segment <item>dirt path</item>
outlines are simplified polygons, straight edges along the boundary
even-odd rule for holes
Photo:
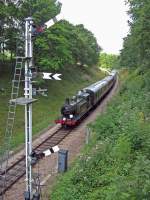
[[[109,102],[113,95],[117,92],[118,88],[118,81],[117,81],[114,87],[111,91],[107,96],[96,109],[96,110],[89,115],[82,123],[71,132],[71,134],[62,141],[59,146],[60,149],[65,149],[69,151],[69,158],[68,156],[69,165],[77,158],[80,153],[82,147],[84,146],[85,142],[86,128],[87,124],[93,121],[97,118],[97,116],[101,114],[106,108],[107,103]],[[58,174],[57,173],[57,166],[58,154],[53,154],[49,157],[47,157],[41,160],[40,161],[33,170],[36,176],[37,173],[40,174],[40,178],[42,187],[42,200],[48,200],[49,198],[49,191],[51,186],[52,186],[56,179]],[[7,192],[5,196],[5,200],[24,200],[23,195],[25,188],[25,177],[24,177],[19,180],[19,182],[12,186],[11,190]],[[42,139],[46,137],[50,134],[52,134],[52,132],[56,127],[52,128],[54,129],[49,130],[39,138],[33,143],[35,144],[39,143]]]

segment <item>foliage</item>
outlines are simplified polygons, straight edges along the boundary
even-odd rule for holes
[[[37,26],[39,26],[43,24],[60,13],[61,7],[61,3],[57,2],[57,0],[25,0],[27,1],[23,1],[22,5],[21,3],[20,13],[20,17],[23,21],[25,17],[32,16],[34,21]]]
[[[35,43],[36,47],[36,53],[35,51],[36,58],[36,62],[40,67],[48,70],[49,69],[57,69],[67,67],[65,66],[75,65],[79,62],[83,67],[83,65],[87,65],[87,66],[96,64],[98,60],[98,57],[100,49],[95,38],[92,33],[83,27],[83,25],[74,26],[68,22],[64,20],[63,20],[52,27],[43,34],[37,38]]]
[[[45,69],[52,69],[56,70],[63,67],[75,65],[78,63],[82,66],[88,66],[97,64],[98,60],[98,56],[100,51],[100,47],[97,43],[96,39],[92,33],[86,29],[85,29],[83,25],[79,25],[75,26],[64,20],[58,23],[51,27],[42,34],[37,36],[34,42],[34,54],[35,62],[36,66]],[[23,35],[24,29],[24,19],[29,16],[33,16],[34,25],[37,27],[43,26],[45,22],[53,18],[60,13],[61,8],[61,4],[56,0],[28,0],[24,1],[20,0],[16,2],[10,0],[8,1],[4,1],[0,2],[1,6],[1,15],[0,13],[1,18],[0,37],[1,35],[0,42],[2,47],[1,52],[0,58],[5,58],[6,50],[10,52],[11,60],[16,54],[16,41],[18,41],[18,37]]]
[[[150,191],[150,134],[150,123],[149,125],[150,117],[150,108],[148,100],[149,96],[146,79],[148,78],[146,74],[141,74],[137,71],[133,72],[129,70],[130,76],[123,72],[122,75],[123,79],[122,86],[117,97],[114,98],[112,103],[108,107],[107,111],[104,114],[97,118],[96,122],[90,126],[93,133],[93,138],[90,145],[84,151],[73,168],[68,173],[61,177],[60,177],[51,194],[50,199],[61,200],[84,200],[82,199],[93,200],[101,199],[106,200],[137,200],[149,199]]]
[[[0,4],[0,39],[0,56],[2,59],[3,61],[5,58],[5,50],[9,50],[11,54],[11,56],[14,51],[15,53],[16,45],[16,36],[18,31],[16,26],[16,22],[18,15],[19,10],[12,1],[1,1]]]
[[[150,7],[150,1],[146,0],[126,0],[126,2],[129,6],[129,12],[128,12],[131,18],[130,23],[129,21],[130,29],[130,33],[124,40],[124,46],[122,51],[121,52],[121,64],[122,66],[131,67],[149,67],[150,63],[149,56],[150,58],[150,11],[149,13]]]
[[[13,57],[13,55],[16,55],[16,43],[20,35],[21,37],[24,31],[24,21],[25,17],[32,16],[34,20],[37,25],[41,25],[44,21],[45,22],[59,13],[61,8],[61,4],[56,2],[56,0],[33,0],[35,1],[29,0],[24,1],[20,0],[18,1],[8,0],[4,0],[0,2],[0,18],[1,16],[0,22],[1,26],[0,27],[0,41],[1,51],[2,57],[4,62],[4,60],[6,51],[10,51],[11,55],[11,61]]]
[[[77,49],[78,47],[77,61],[81,63],[81,65],[85,65],[83,64],[90,66],[88,65],[93,65],[98,63],[99,53],[101,49],[101,48],[98,44],[95,37],[94,36],[89,30],[85,29],[83,25],[78,25],[76,26],[77,40]]]
[[[109,69],[113,68],[116,68],[116,65],[118,65],[118,56],[113,54],[101,53],[99,59],[99,66],[103,68],[111,68]]]

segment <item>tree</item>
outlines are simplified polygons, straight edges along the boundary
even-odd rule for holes
[[[117,65],[118,60],[118,56],[113,54],[101,53],[99,59],[99,63],[100,67],[105,68],[112,68],[116,66],[114,65]]]
[[[36,66],[40,67],[44,69],[57,69],[62,68],[68,66],[75,65],[79,62],[83,67],[84,65],[89,66],[94,65],[98,62],[99,54],[101,49],[97,43],[96,39],[92,33],[86,29],[85,29],[83,25],[79,25],[75,26],[64,20],[58,23],[57,23],[39,36],[36,37],[34,43],[34,54],[35,62]],[[15,56],[16,52],[16,35],[18,42],[18,37],[22,35],[24,31],[24,24],[22,23],[26,17],[32,16],[34,22],[36,26],[42,26],[46,22],[60,13],[61,8],[61,4],[55,0],[18,0],[17,3],[13,0],[7,0],[6,4],[2,2],[2,8],[1,6],[2,14],[2,18],[3,28],[0,32],[5,32],[5,37],[8,39],[5,42],[5,49],[11,53],[11,57]]]
[[[0,16],[1,20],[0,21],[1,26],[0,27],[1,48],[1,52],[3,55],[4,57],[4,51],[6,50],[10,50],[12,54],[12,50],[13,52],[15,48],[14,45],[16,38],[15,39],[16,33],[16,25],[15,23],[17,19],[16,17],[18,12],[18,9],[15,4],[11,1],[1,1],[0,4],[0,10],[1,8]]]
[[[56,24],[44,33],[44,34],[37,38],[35,43],[36,47],[36,64],[45,69],[57,69],[66,67],[79,63],[82,65],[93,65],[97,63],[98,61],[99,54],[100,48],[98,45],[96,40],[92,33],[83,27],[83,25],[74,26],[68,22],[64,20]]]
[[[16,55],[16,43],[23,34],[24,32],[24,19],[29,16],[32,16],[34,21],[35,22],[37,26],[39,26],[47,21],[52,18],[59,13],[62,5],[55,0],[25,0],[27,1],[20,0],[16,1],[12,0],[4,0],[0,2],[0,18],[1,16],[0,22],[1,26],[0,27],[0,34],[1,52],[0,59],[4,58],[5,52],[6,49],[9,52],[11,56],[11,61]]]
[[[121,53],[121,63],[122,63],[129,66],[142,66],[149,67],[150,63],[149,56],[150,58],[150,11],[149,13],[150,7],[150,1],[148,0],[128,0],[126,1],[129,6],[129,12],[128,12],[131,18],[130,23],[129,21],[130,29],[130,33],[124,40],[124,45],[123,49]]]
[[[91,65],[94,65],[98,63],[99,55],[100,50],[101,52],[101,48],[98,44],[96,39],[93,34],[93,33],[86,29],[85,29],[83,25],[81,24],[76,26],[77,36],[78,34],[77,41],[78,49],[80,52],[78,54],[78,59],[77,57],[78,62],[80,62],[83,66],[84,64],[89,66]]]
[[[57,2],[57,0],[27,0],[22,2],[20,9],[20,19],[23,20],[27,17],[32,16],[35,23],[35,24],[40,26],[41,25],[48,21],[50,19],[54,17],[58,14],[60,13],[61,7],[61,3]]]
[[[36,47],[35,46],[36,61],[36,65],[37,65],[44,69],[58,69],[63,67],[74,63],[73,56],[71,51],[69,42],[67,39],[68,36],[69,38],[69,31],[67,28],[69,23],[67,22],[60,22],[58,23],[49,29],[43,34],[36,39],[35,45]]]

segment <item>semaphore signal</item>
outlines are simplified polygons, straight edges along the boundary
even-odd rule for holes
[[[25,56],[26,60],[25,65],[25,96],[26,100],[28,100],[32,99],[32,83],[31,79],[32,77],[32,73],[31,68],[33,64],[32,62],[33,58],[33,49],[32,38],[39,35],[40,34],[47,28],[48,28],[53,25],[61,19],[61,15],[59,15],[51,19],[43,25],[39,27],[36,27],[36,24],[35,26],[31,17],[26,18],[25,21]],[[33,190],[33,186],[32,167],[32,163],[34,163],[36,156],[46,156],[50,155],[55,152],[59,151],[59,150],[58,146],[53,147],[45,151],[40,155],[35,154],[32,149],[32,105],[33,104],[29,103],[25,106],[25,134],[26,142],[25,140],[26,146],[26,190],[24,194],[24,199],[27,200],[33,200],[35,196],[35,194]],[[46,73],[44,71],[43,75],[43,79],[46,79],[61,80],[60,75],[62,74],[58,74]],[[38,194],[38,198],[35,199],[37,200],[41,199],[40,198],[40,194]]]

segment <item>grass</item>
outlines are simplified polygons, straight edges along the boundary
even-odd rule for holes
[[[46,80],[46,86],[48,89],[48,97],[38,96],[35,97],[39,100],[33,104],[33,135],[36,135],[43,129],[54,124],[54,120],[59,116],[60,112],[60,108],[64,101],[66,97],[74,95],[77,91],[90,84],[96,81],[101,79],[104,75],[96,68],[92,68],[82,69],[78,67],[72,67],[62,71],[62,81],[53,81]],[[4,88],[5,90],[4,92],[0,92],[0,140],[2,144],[4,135],[6,123],[8,108],[8,102],[10,97],[11,89],[11,78],[10,74],[4,73],[0,75],[0,88]],[[20,106],[17,106],[17,109],[15,123],[12,140],[11,143],[13,149],[24,143],[24,107]],[[21,91],[23,91],[23,86],[21,86]],[[22,96],[22,94],[19,95]],[[19,92],[22,93],[24,92]]]
[[[96,119],[95,123],[90,125],[93,135],[90,145],[86,146],[81,154],[80,158],[76,161],[70,170],[64,175],[60,176],[50,195],[50,199],[61,200],[126,200],[148,200],[150,196],[150,122],[150,110],[149,97],[150,93],[149,80],[150,70],[142,74],[137,70],[135,71],[126,71],[121,74],[121,79],[122,85],[119,93],[109,105],[105,113]]]

